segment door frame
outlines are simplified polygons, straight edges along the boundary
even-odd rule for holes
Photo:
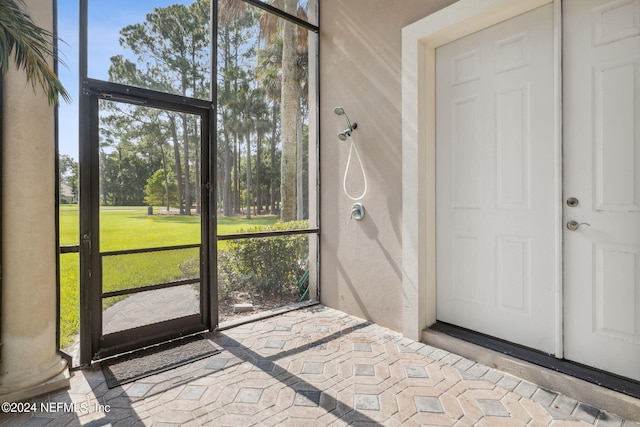
[[[550,3],[554,6],[554,131],[555,163],[554,174],[556,207],[555,218],[556,225],[554,278],[555,357],[563,358],[562,236],[562,77],[561,0],[461,0],[402,29],[402,130],[403,270],[402,286],[403,296],[403,334],[412,339],[421,339],[422,330],[436,322],[436,219],[435,102],[435,51],[437,47]]]
[[[85,124],[86,133],[80,144],[80,296],[81,300],[80,325],[80,364],[89,364],[91,360],[102,358],[200,332],[213,330],[218,323],[217,284],[214,273],[217,267],[216,244],[217,239],[215,202],[212,196],[214,189],[210,178],[216,176],[215,150],[212,146],[211,129],[215,129],[213,104],[207,101],[92,79],[84,79],[82,83],[82,97],[86,107],[81,113],[81,122]],[[99,99],[131,104],[141,104],[149,107],[193,114],[201,117],[201,156],[202,160],[201,171],[202,205],[200,255],[200,309],[198,314],[104,335],[102,327],[102,277],[99,226]]]

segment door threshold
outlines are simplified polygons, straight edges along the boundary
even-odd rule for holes
[[[423,331],[422,341],[434,346],[508,373],[548,389],[556,391],[580,401],[634,421],[640,421],[638,409],[640,405],[640,382],[561,359],[548,354],[443,322],[438,322]]]
[[[291,311],[298,310],[320,304],[320,301],[304,301],[291,304],[268,310],[244,317],[224,322],[220,322],[216,330],[220,331],[255,322],[277,316]]]

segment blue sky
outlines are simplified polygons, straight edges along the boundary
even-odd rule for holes
[[[128,0],[89,0],[89,48],[88,71],[89,77],[106,80],[110,57],[125,52],[119,45],[118,40],[120,29],[127,25],[143,22],[147,13],[151,12],[156,7],[162,7],[178,3],[187,4],[191,1],[175,0],[156,0],[150,1]],[[59,44],[61,58],[67,66],[59,65],[59,77],[74,100],[70,105],[61,100],[59,110],[59,150],[61,154],[68,154],[78,160],[78,110],[79,88],[78,82],[79,50],[79,0],[58,0],[58,35],[64,41]]]

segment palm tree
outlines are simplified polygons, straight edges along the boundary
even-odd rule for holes
[[[299,204],[298,191],[298,181],[300,177],[298,167],[298,140],[299,136],[298,127],[300,115],[299,78],[297,59],[299,50],[306,50],[307,40],[307,32],[296,26],[293,22],[278,19],[275,15],[265,14],[261,20],[261,35],[269,43],[276,42],[279,37],[282,45],[281,80],[281,98],[279,103],[281,110],[281,129],[282,143],[281,166],[281,206],[280,219],[284,222],[293,221],[302,217],[298,215]],[[304,10],[298,6],[297,0],[274,0],[273,4],[280,8],[290,15],[304,17]]]
[[[27,79],[34,91],[38,85],[45,91],[50,106],[58,101],[59,94],[68,102],[72,100],[47,61],[49,57],[58,59],[55,45],[53,41],[55,36],[50,32],[37,26],[25,11],[26,7],[24,0],[0,0],[0,71],[3,76],[10,68],[10,59],[13,54],[17,68],[26,71]]]
[[[270,160],[270,186],[269,191],[270,199],[269,204],[270,208],[269,213],[273,215],[277,213],[275,206],[277,197],[276,192],[276,147],[278,132],[278,125],[279,103],[281,99],[281,81],[279,75],[280,64],[282,59],[282,45],[281,38],[272,37],[270,42],[264,48],[259,50],[259,66],[257,69],[257,79],[262,83],[262,87],[271,103],[271,112],[272,116],[270,120],[271,127]]]

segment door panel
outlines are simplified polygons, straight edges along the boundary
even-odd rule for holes
[[[548,5],[453,42],[436,50],[436,117],[437,281],[437,319],[550,353],[555,353],[555,313],[556,219],[555,196],[557,186],[554,123],[553,27],[553,7]]]
[[[563,213],[563,358],[640,381],[640,0],[564,0],[562,9],[563,91],[563,200],[555,199],[553,130],[552,61],[548,56],[554,49],[549,39],[553,18],[550,5],[446,45],[437,51],[437,133],[437,319],[545,351],[553,352],[555,306],[559,303],[552,294],[558,270],[555,212],[561,202]],[[509,22],[517,22],[516,28],[509,28]],[[537,14],[539,20],[526,21]]]
[[[563,31],[564,59],[564,196],[578,198],[579,204],[573,207],[565,206],[564,222],[588,223],[573,231],[564,228],[565,358],[629,377],[640,380],[640,0],[566,0],[563,12],[566,18]]]

